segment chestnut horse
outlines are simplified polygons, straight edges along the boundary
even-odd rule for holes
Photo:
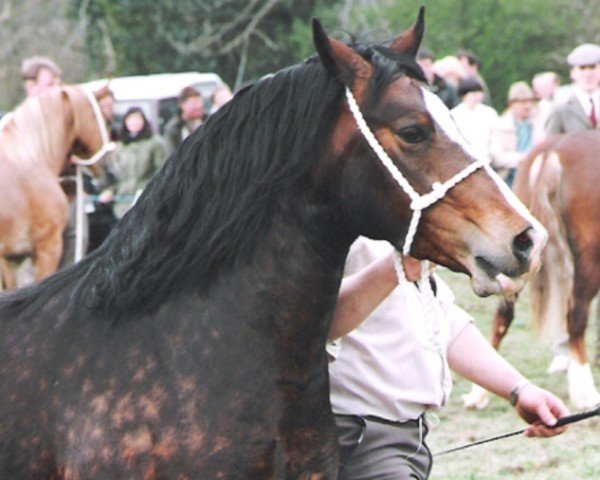
[[[22,258],[31,257],[35,273],[35,279],[40,280],[56,271],[62,251],[62,233],[67,222],[68,200],[58,181],[58,177],[66,166],[71,154],[86,156],[100,152],[108,141],[105,122],[98,116],[99,110],[96,100],[75,85],[54,88],[38,96],[28,98],[3,121],[0,131],[0,252],[0,291],[3,283],[7,290],[17,287],[16,270]]]
[[[600,288],[600,131],[584,131],[551,137],[534,149],[520,165],[514,184],[514,191],[550,232],[548,244],[542,255],[542,267],[532,279],[530,288],[533,320],[549,338],[560,338],[568,332],[571,359],[568,369],[569,397],[573,404],[579,409],[590,408],[600,403],[600,395],[595,386],[585,347],[584,336],[587,324],[590,305]],[[492,344],[497,350],[513,319],[516,297],[501,299],[494,318],[492,330]],[[475,387],[465,399],[466,405],[482,408],[487,404],[487,392]]]
[[[104,478],[185,479],[334,479],[337,475],[337,440],[330,406],[325,342],[349,246],[359,234],[387,240],[401,250],[408,234],[412,239],[411,253],[471,275],[473,288],[484,295],[518,287],[536,265],[547,234],[490,169],[467,153],[442,101],[422,86],[423,75],[415,60],[423,30],[422,12],[415,25],[388,45],[348,45],[328,37],[316,20],[312,26],[318,56],[246,87],[181,144],[101,246],[74,266],[59,272],[39,284],[10,293],[0,302],[0,478],[73,479]]]

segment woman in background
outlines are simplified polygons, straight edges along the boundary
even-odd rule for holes
[[[112,168],[117,180],[115,185],[110,189],[108,195],[112,194],[116,205],[115,210],[116,216],[120,219],[133,204],[154,174],[163,164],[167,157],[167,151],[164,139],[158,135],[153,133],[151,126],[143,111],[140,107],[132,107],[124,114],[117,147],[112,158]]]

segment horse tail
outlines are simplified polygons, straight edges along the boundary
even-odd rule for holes
[[[537,274],[532,277],[530,284],[530,294],[533,321],[541,337],[551,340],[556,340],[564,337],[566,330],[566,321],[568,309],[572,301],[572,294],[574,261],[568,242],[566,226],[563,220],[561,191],[560,189],[562,166],[559,155],[555,150],[549,150],[536,155],[531,165],[528,178],[530,209],[532,213],[545,227],[549,234],[547,246],[542,253],[542,265]]]

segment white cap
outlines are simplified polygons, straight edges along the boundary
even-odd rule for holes
[[[582,44],[577,47],[568,55],[567,60],[568,64],[573,67],[578,67],[588,65],[594,65],[600,63],[600,46],[595,44],[585,43],[587,44]]]

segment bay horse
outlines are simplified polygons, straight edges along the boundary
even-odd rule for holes
[[[586,352],[584,339],[591,302],[600,290],[600,145],[600,131],[583,131],[550,137],[532,150],[519,166],[514,185],[514,191],[546,228],[549,234],[548,244],[542,255],[542,265],[538,273],[532,277],[530,285],[532,314],[533,322],[550,338],[560,338],[568,333],[571,360],[568,367],[569,398],[576,408],[587,409],[600,403],[600,394],[596,388]],[[516,296],[500,299],[493,321],[491,344],[498,349],[514,318]],[[482,408],[487,404],[487,393],[476,385],[468,396],[464,396],[467,406]]]
[[[246,87],[179,146],[103,244],[80,262],[35,285],[9,293],[0,303],[0,468],[1,478],[72,479],[103,478],[175,479],[334,479],[337,475],[337,440],[330,406],[325,342],[349,246],[359,234],[390,241],[400,250],[412,224],[412,254],[471,275],[473,288],[483,295],[519,286],[536,266],[546,233],[495,175],[466,151],[442,101],[423,87],[423,75],[415,59],[423,31],[423,9],[412,27],[388,44],[350,45],[328,37],[317,20],[312,23],[317,56]]]
[[[99,109],[95,99],[76,86],[55,87],[37,96],[28,98],[3,120],[0,132],[0,253],[0,291],[3,282],[6,289],[17,288],[16,270],[22,258],[31,257],[36,281],[53,273],[57,268],[62,251],[62,233],[67,222],[68,200],[58,181],[58,177],[68,164],[71,154],[85,157],[101,152],[107,141],[105,122],[98,117]]]

